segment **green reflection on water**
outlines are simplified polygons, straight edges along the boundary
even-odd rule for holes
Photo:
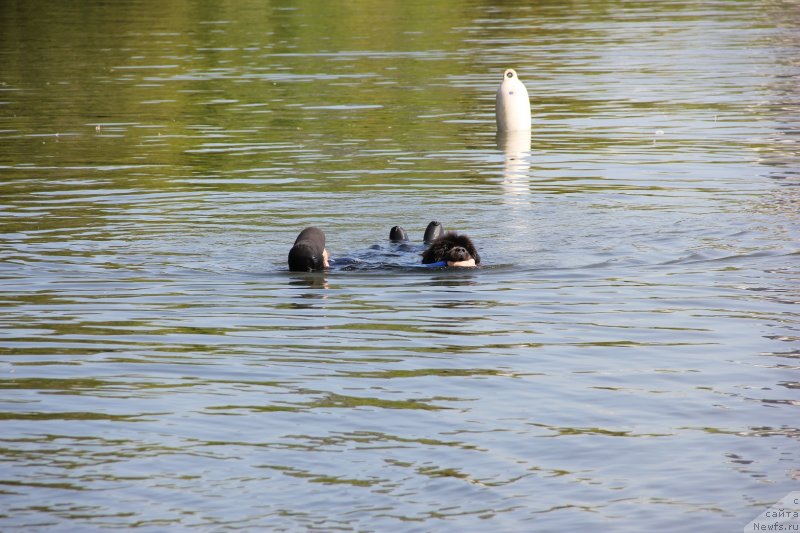
[[[87,4],[83,10],[62,4],[47,5],[48,17],[41,17],[37,4],[20,2],[5,11],[0,23],[0,50],[4,51],[4,81],[10,91],[13,119],[4,121],[22,133],[60,136],[41,138],[15,138],[2,160],[14,164],[58,156],[60,163],[86,164],[96,168],[106,165],[191,165],[215,172],[242,169],[241,155],[267,156],[269,163],[260,168],[279,168],[294,161],[285,149],[315,138],[314,145],[353,140],[356,145],[394,129],[444,136],[453,133],[455,126],[436,120],[417,118],[428,113],[465,116],[470,99],[451,92],[444,80],[473,70],[462,62],[448,62],[447,70],[440,68],[461,42],[448,37],[453,27],[469,23],[469,14],[452,1],[435,5],[419,2],[381,5],[359,2],[348,6],[304,1],[289,9],[263,2],[248,1],[199,6],[194,3],[146,4],[146,14],[130,10],[125,17],[107,6]],[[352,158],[352,148],[334,146],[314,164],[323,167]],[[172,186],[146,170],[132,180],[156,188]],[[386,156],[367,157],[365,170],[384,168]],[[249,133],[250,144],[231,151],[219,149]],[[450,109],[430,109],[431,100],[454,103]],[[75,29],[103,27],[103,31],[79,31]]]
[[[276,465],[258,465],[257,468],[265,468],[278,471],[286,475],[298,478],[306,479],[311,482],[329,485],[333,485],[342,484],[363,487],[369,487],[386,481],[387,480],[374,479],[366,480],[362,479],[346,478],[339,476],[333,476],[313,473],[309,471],[300,469],[295,467]]]
[[[207,409],[215,411],[215,414],[235,414],[235,411],[260,412],[299,411],[314,409],[371,407],[386,409],[419,410],[434,411],[448,408],[431,404],[430,401],[437,400],[454,400],[450,398],[394,400],[372,397],[351,396],[332,393],[327,393],[319,399],[306,402],[300,402],[288,405],[228,405],[208,407]],[[222,413],[216,411],[227,411]]]
[[[158,413],[141,414],[131,415],[116,415],[92,412],[0,412],[0,420],[32,420],[49,421],[54,420],[73,421],[77,420],[84,421],[112,421],[129,422],[144,421],[143,416],[157,416]]]
[[[509,376],[510,374],[506,371],[491,369],[462,369],[432,368],[422,368],[424,369],[405,370],[368,371],[360,372],[342,372],[341,374],[348,377],[375,379],[410,378],[434,376],[439,377],[460,377],[483,376]]]

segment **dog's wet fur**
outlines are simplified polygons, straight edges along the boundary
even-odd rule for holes
[[[466,261],[470,259],[474,259],[476,265],[480,264],[480,258],[478,253],[470,238],[465,235],[460,235],[455,232],[448,232],[434,240],[422,255],[422,264],[436,263],[442,261],[450,261],[455,262]]]

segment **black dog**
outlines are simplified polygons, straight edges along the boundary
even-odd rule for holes
[[[465,235],[460,235],[454,232],[448,232],[434,240],[422,255],[422,264],[428,264],[440,262],[456,263],[473,260],[475,265],[480,264],[480,257],[470,238]],[[462,266],[460,265],[450,265],[453,266]]]

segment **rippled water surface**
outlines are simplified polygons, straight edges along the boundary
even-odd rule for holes
[[[0,10],[0,530],[104,530],[535,531],[735,531],[800,484],[798,269],[800,5],[795,1],[645,2],[411,2],[3,2]],[[425,226],[433,218],[470,235],[481,250],[483,268],[458,271],[417,269],[413,250],[396,256],[386,240],[390,226],[402,224],[418,245]],[[495,138],[494,91],[508,67],[517,69],[531,96],[534,126],[530,137]],[[311,224],[325,229],[332,258],[361,258],[365,267],[302,275],[287,272],[285,255],[299,230]]]

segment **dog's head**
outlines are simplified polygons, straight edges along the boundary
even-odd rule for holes
[[[454,232],[448,232],[433,241],[423,254],[422,259],[423,264],[435,263],[442,261],[449,261],[456,262],[474,259],[476,265],[480,263],[480,257],[470,238],[465,235],[460,235]]]

